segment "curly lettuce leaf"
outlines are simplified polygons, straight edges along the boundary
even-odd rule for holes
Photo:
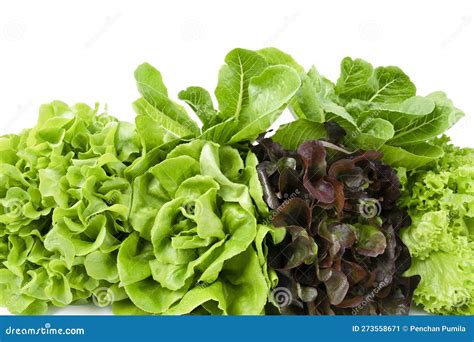
[[[2,280],[0,287],[0,302],[12,312],[20,314],[45,314],[49,306],[61,306],[92,301],[100,296],[101,289],[110,290],[112,300],[122,300],[125,292],[117,287],[119,279],[116,267],[117,250],[124,234],[131,230],[128,224],[128,210],[131,199],[131,184],[124,176],[124,170],[139,156],[141,148],[140,141],[133,125],[119,121],[106,114],[98,114],[98,107],[92,109],[83,103],[70,107],[59,101],[41,107],[37,125],[19,134],[1,137],[2,158],[0,162],[0,257]]]
[[[474,314],[474,282],[472,276],[474,272],[474,191],[473,183],[474,175],[474,150],[458,148],[448,144],[444,138],[436,141],[437,145],[445,151],[445,155],[429,168],[408,173],[403,169],[399,170],[404,188],[401,204],[408,208],[413,221],[410,227],[401,231],[401,238],[408,247],[413,258],[411,267],[405,275],[421,275],[421,281],[414,295],[415,301],[430,312],[442,314]]]

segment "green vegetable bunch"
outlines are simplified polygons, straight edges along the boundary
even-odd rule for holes
[[[159,71],[145,63],[135,71],[138,88],[143,97],[135,102],[136,125],[122,122],[81,104],[71,108],[59,101],[42,107],[37,126],[20,134],[1,137],[0,150],[0,304],[16,314],[45,313],[49,305],[59,306],[93,301],[98,305],[114,304],[116,313],[162,313],[263,314],[270,289],[278,282],[275,275],[266,265],[266,236],[270,233],[275,243],[284,238],[269,226],[259,224],[269,213],[263,199],[256,171],[257,159],[249,150],[248,143],[269,128],[282,112],[300,85],[299,75],[292,68],[284,65],[272,66],[257,52],[237,48],[229,53],[220,72],[216,95],[220,109],[214,109],[209,93],[200,87],[190,87],[178,95],[191,106],[201,121],[202,127],[189,117],[184,108],[169,98]]]
[[[2,136],[0,147],[0,303],[14,313],[31,314],[45,313],[49,304],[60,306],[82,302],[92,298],[92,294],[96,293],[99,305],[107,305],[112,292],[115,299],[125,295],[124,290],[118,287],[118,273],[115,259],[123,236],[132,230],[128,222],[128,209],[130,205],[132,190],[129,182],[122,176],[126,167],[140,152],[140,144],[133,125],[119,121],[105,114],[97,115],[97,110],[82,104],[70,107],[58,101],[41,107],[37,126],[18,135]]]
[[[257,207],[264,215],[268,213],[258,181],[256,170],[257,160],[252,152],[239,153],[237,149],[198,139],[178,146],[168,153],[164,160],[151,168],[134,182],[133,205],[129,218],[135,230],[121,245],[118,256],[118,269],[121,282],[131,301],[118,304],[118,310],[123,313],[136,310],[131,304],[146,312],[158,314],[180,314],[199,313],[222,314],[262,314],[269,291],[277,283],[276,275],[267,271],[264,239],[269,231],[277,238],[272,227],[257,224]]]
[[[465,114],[456,108],[443,92],[435,92],[423,97],[416,94],[416,88],[410,79],[400,68],[392,66],[373,68],[371,64],[361,59],[344,58],[341,64],[341,74],[335,84],[319,74],[314,66],[306,73],[289,56],[278,50],[272,52],[282,57],[278,60],[285,60],[300,71],[302,85],[291,103],[291,108],[296,120],[279,128],[273,139],[287,148],[294,149],[306,140],[328,138],[325,124],[335,122],[345,130],[344,144],[355,148],[380,150],[384,154],[383,161],[394,167],[404,167],[408,169],[415,169],[442,157],[444,150],[432,143],[433,139],[454,125]]]
[[[421,275],[421,281],[414,294],[415,302],[421,305],[429,312],[447,314],[474,314],[474,149],[458,148],[448,144],[444,137],[436,143],[446,151],[446,155],[435,164],[425,169],[407,173],[405,169],[400,168],[399,172],[404,185],[403,197],[401,203],[408,208],[413,222],[411,226],[402,231],[401,237],[409,249],[412,256],[412,264],[406,275]]]
[[[435,92],[423,97],[416,94],[416,87],[410,79],[400,68],[392,66],[373,68],[371,64],[361,59],[344,58],[341,64],[341,74],[335,84],[320,75],[314,67],[307,72],[288,55],[278,50],[272,49],[274,60],[293,67],[300,75],[303,84],[290,102],[295,121],[280,127],[272,138],[287,149],[294,149],[306,141],[317,139],[333,140],[355,149],[374,149],[382,152],[384,161],[392,167],[399,167],[404,184],[401,205],[408,208],[413,224],[400,235],[413,257],[413,264],[404,276],[421,275],[421,282],[415,293],[415,301],[430,312],[445,314],[472,314],[474,310],[473,292],[474,280],[473,224],[474,154],[471,149],[456,148],[437,138],[461,119],[465,114],[455,107],[443,92]]]
[[[300,85],[299,76],[292,68],[284,65],[272,66],[257,52],[236,48],[226,56],[226,64],[220,70],[218,84],[215,93],[220,108],[215,110],[210,94],[201,87],[190,87],[180,93],[179,97],[190,105],[202,123],[201,128],[189,117],[184,108],[169,98],[161,73],[149,64],[143,64],[136,69],[135,76],[142,97],[134,103],[137,130],[144,147],[142,155],[125,172],[133,180],[133,200],[131,205],[129,221],[134,231],[121,245],[118,257],[118,267],[121,283],[130,299],[116,304],[115,309],[118,313],[145,312],[159,314],[209,313],[214,314],[262,314],[269,292],[277,284],[276,274],[267,270],[265,238],[269,232],[276,243],[283,238],[281,229],[278,234],[272,227],[257,224],[270,214],[262,198],[262,192],[256,171],[257,160],[246,142],[251,141],[270,127],[279,116]]]
[[[263,314],[268,301],[275,303],[270,294],[279,281],[275,272],[267,266],[267,244],[277,245],[284,240],[284,229],[277,230],[268,223],[282,208],[271,206],[276,211],[271,215],[265,201],[256,167],[260,162],[250,149],[257,138],[268,131],[288,106],[296,120],[278,128],[272,138],[277,147],[269,153],[270,160],[280,160],[283,149],[292,150],[310,140],[324,141],[336,151],[351,154],[374,149],[390,167],[398,167],[404,185],[401,204],[407,208],[412,218],[412,225],[404,230],[401,237],[412,255],[413,263],[405,276],[420,275],[421,280],[414,299],[432,313],[474,314],[473,244],[474,202],[474,154],[472,150],[455,148],[436,138],[464,116],[441,91],[418,97],[415,85],[401,69],[392,66],[373,68],[366,60],[346,58],[341,62],[341,75],[335,84],[320,75],[314,67],[307,72],[287,54],[275,48],[257,50],[235,49],[228,53],[220,70],[215,91],[216,105],[208,91],[194,85],[177,94],[194,112],[200,123],[193,120],[184,107],[170,98],[160,72],[149,64],[141,64],[134,73],[141,97],[132,105],[136,113],[135,124],[125,123],[82,104],[70,107],[59,101],[41,107],[37,125],[19,134],[0,137],[0,304],[16,314],[44,314],[49,305],[62,306],[93,301],[98,305],[112,305],[115,313],[126,314]],[[399,198],[398,178],[391,172],[389,187],[369,181],[375,193],[383,191],[381,198]],[[368,169],[357,166],[349,159],[339,170],[348,170],[355,185]],[[303,175],[292,168],[274,188],[293,187]],[[307,208],[334,209],[314,195]],[[347,199],[359,198],[365,191],[352,193],[360,186],[348,186]],[[316,192],[331,193],[328,181],[323,181]],[[390,215],[386,220],[406,223],[406,217]],[[350,209],[339,199],[339,214]],[[274,203],[286,202],[277,190]],[[372,257],[375,264],[384,263],[378,253]],[[324,250],[325,242],[321,240],[317,249]],[[327,163],[333,163],[333,155],[328,155]],[[398,231],[390,241],[398,242]],[[278,170],[291,166],[276,164]],[[332,267],[339,273],[340,262]],[[393,252],[390,261],[401,255]],[[317,169],[318,165],[308,165],[308,169]]]
[[[261,51],[254,51],[237,48],[228,53],[225,59],[226,64],[221,67],[215,93],[220,109],[215,109],[209,92],[203,88],[194,86],[180,92],[179,97],[191,107],[202,123],[201,128],[191,119],[183,108],[169,98],[167,89],[163,82],[161,73],[157,69],[146,63],[139,66],[135,72],[138,89],[143,97],[134,103],[134,108],[137,114],[136,121],[137,128],[147,148],[151,149],[179,138],[197,138],[223,144],[235,145],[239,143],[253,141],[276,121],[300,87],[301,82],[297,73],[292,67],[280,64],[272,65]]]

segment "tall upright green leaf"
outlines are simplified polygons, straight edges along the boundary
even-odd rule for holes
[[[161,73],[154,67],[147,63],[143,63],[137,67],[134,74],[139,92],[148,101],[154,105],[155,103],[160,101],[160,97],[164,96],[168,98],[168,92],[166,87],[164,84]]]
[[[264,48],[257,51],[261,56],[263,56],[269,65],[286,65],[291,67],[296,70],[300,74],[304,74],[305,72],[304,68],[294,60],[292,56],[276,48],[272,47],[267,47],[269,48]]]
[[[203,124],[203,130],[214,125],[219,122],[220,118],[219,118],[218,113],[214,108],[213,104],[212,99],[208,91],[201,87],[192,86],[194,87],[189,87],[185,90],[181,91],[178,95],[179,98],[187,103],[193,110],[199,118]]]
[[[223,118],[238,117],[243,109],[248,103],[248,88],[251,78],[260,74],[266,68],[267,64],[264,58],[254,51],[238,48],[231,51],[225,58],[226,65],[222,66],[219,72],[219,79],[215,94],[218,101],[221,114]]]
[[[357,123],[353,117],[347,111],[344,107],[337,104],[330,100],[325,99],[321,103],[322,108],[326,113],[326,121],[333,121],[339,124],[343,128],[349,132],[358,131]]]
[[[135,70],[135,77],[137,84],[138,90],[145,99],[148,102],[162,113],[175,121],[187,126],[193,132],[194,136],[199,134],[199,129],[196,123],[189,116],[183,107],[171,100],[168,96],[167,89],[163,82],[161,74],[156,68],[147,63],[143,63]]]
[[[403,130],[414,120],[416,120],[433,112],[435,108],[435,102],[428,97],[414,96],[398,104],[379,104],[360,114],[358,121],[359,125],[364,125],[365,121],[377,118],[383,119],[391,122],[397,131]]]
[[[272,140],[278,143],[287,149],[291,149],[293,150],[297,149],[300,145],[309,140],[318,140],[327,138],[327,133],[324,124],[311,121],[307,119],[297,119],[297,120],[281,126],[275,133],[272,137]]]
[[[263,56],[269,65],[286,65],[293,68],[300,76],[303,80],[305,77],[305,71],[303,67],[298,63],[294,60],[292,56],[276,48],[272,47],[269,47],[256,51]],[[306,117],[298,102],[296,97],[294,97],[289,102],[291,111],[295,118],[304,118]]]
[[[341,74],[336,85],[336,90],[338,95],[347,102],[353,99],[367,100],[370,102],[393,103],[397,103],[416,95],[416,88],[409,78],[400,68],[392,66],[384,67],[379,67],[374,70],[371,64],[361,59],[353,60],[347,56],[341,63]]]
[[[204,131],[200,137],[202,139],[215,142],[221,144],[228,142],[232,137],[239,129],[239,123],[233,118],[226,119],[227,120],[215,125]]]
[[[231,138],[230,143],[254,139],[260,134],[269,128],[282,112],[285,105],[295,94],[299,88],[301,83],[299,76],[295,70],[287,66],[279,65],[268,67],[260,76],[256,76],[250,81],[248,93],[249,93],[249,102],[242,112],[239,118],[240,126],[240,131]]]
[[[441,158],[444,154],[443,148],[424,142],[421,143],[400,147],[385,145],[380,148],[384,155],[383,159],[385,162],[393,167],[404,167],[409,170],[415,169],[423,166],[437,159]]]
[[[373,118],[373,119],[366,121],[363,126],[360,127],[361,133],[355,135],[354,140],[357,146],[364,149],[379,149],[384,143],[392,138],[394,134],[394,130],[393,125],[389,121],[379,118]]]
[[[336,91],[339,96],[345,100],[349,100],[353,98],[364,99],[369,99],[371,95],[375,92],[376,87],[376,83],[373,77],[373,68],[371,64],[361,59],[352,59],[349,57],[345,57],[341,63],[341,73],[336,85]]]
[[[296,96],[299,107],[304,116],[309,119],[320,123],[325,121],[325,113],[321,104],[322,100],[326,97],[329,90],[326,83],[324,83],[322,79],[314,66],[313,66],[303,79],[301,87]]]
[[[189,126],[189,122],[178,121],[168,116],[153,106],[142,97],[133,104],[134,109],[137,114],[135,121],[136,122],[137,130],[148,151],[163,144],[180,138],[192,136],[194,135],[194,126]]]

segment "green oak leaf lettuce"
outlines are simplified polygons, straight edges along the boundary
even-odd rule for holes
[[[124,299],[125,291],[118,287],[118,272],[116,266],[116,258],[123,234],[127,234],[132,229],[128,223],[128,209],[130,205],[132,191],[130,182],[124,177],[125,168],[139,155],[141,147],[134,126],[117,120],[106,114],[98,114],[97,110],[81,103],[71,107],[57,101],[41,107],[37,126],[18,135],[8,135],[0,138],[1,153],[0,162],[1,175],[0,196],[0,303],[14,313],[29,314],[44,314],[49,305],[58,306],[91,301],[102,288],[113,294],[113,300]]]

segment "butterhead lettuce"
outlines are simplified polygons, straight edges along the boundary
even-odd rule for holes
[[[266,248],[263,244],[265,235],[271,231],[276,240],[281,239],[270,227],[257,224],[257,215],[265,215],[267,211],[258,182],[256,171],[257,158],[250,152],[240,152],[234,148],[202,140],[194,140],[178,146],[168,153],[165,159],[135,179],[130,221],[135,231],[122,243],[118,255],[118,270],[121,283],[134,306],[128,305],[133,311],[135,306],[145,312],[157,314],[180,314],[199,313],[222,314],[262,314],[268,294],[276,280],[274,274],[269,274],[266,265]],[[117,310],[123,309],[126,303],[118,303]]]

